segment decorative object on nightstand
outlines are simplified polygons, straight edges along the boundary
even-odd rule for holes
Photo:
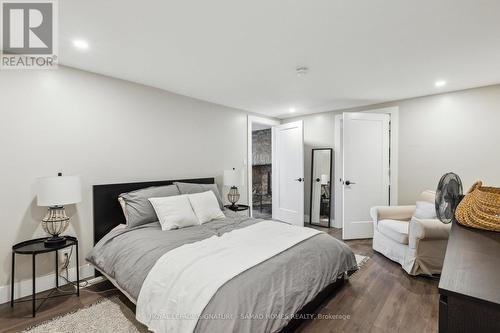
[[[75,294],[79,297],[79,282],[80,284],[78,265],[79,260],[78,253],[78,241],[76,237],[68,236],[63,238],[63,242],[58,243],[49,247],[46,246],[46,241],[51,238],[40,238],[26,241],[16,244],[12,248],[12,264],[11,287],[11,307],[15,306],[14,305],[15,257],[16,254],[32,256],[32,295],[31,299],[32,305],[32,316],[35,317],[37,310],[47,299],[67,295]],[[51,291],[47,296],[40,299],[36,298],[36,255],[55,251],[56,288]],[[66,292],[53,295],[59,288],[59,260],[57,251],[71,246],[75,246],[76,254],[76,281],[74,284],[76,287],[76,292]],[[38,299],[42,301],[37,308],[35,303]],[[30,301],[28,300],[21,300],[16,302]]]
[[[239,171],[234,168],[231,170],[224,170],[224,185],[230,187],[227,197],[228,197],[228,201],[232,204],[231,207],[237,207],[236,202],[240,199],[240,195],[237,186],[240,186],[244,184],[243,174]]]
[[[45,246],[50,247],[57,247],[66,243],[66,238],[60,236],[68,227],[70,218],[66,214],[64,205],[73,204],[77,203],[81,201],[81,182],[79,176],[62,176],[62,172],[55,177],[47,177],[39,178],[37,184],[37,205],[48,207],[47,215],[42,219],[42,226],[45,232],[52,236],[45,240]]]

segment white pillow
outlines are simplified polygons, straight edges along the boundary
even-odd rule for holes
[[[168,230],[187,227],[200,224],[192,208],[187,195],[178,195],[174,196],[155,198],[150,198],[148,199],[151,203],[155,211],[161,225],[162,230]]]
[[[203,192],[194,194],[187,194],[192,207],[201,225],[202,224],[208,222],[215,219],[221,219],[226,217],[221,210],[218,202],[216,197],[212,191]]]
[[[435,204],[429,202],[423,201],[417,201],[416,204],[416,208],[413,216],[418,219],[437,219]]]

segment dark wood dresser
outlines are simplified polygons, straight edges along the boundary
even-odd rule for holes
[[[439,309],[439,333],[453,332],[500,332],[500,233],[484,231],[464,227],[455,223],[452,226],[439,285],[440,300]]]

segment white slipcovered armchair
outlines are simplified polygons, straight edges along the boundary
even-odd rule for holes
[[[399,263],[406,272],[411,275],[425,274],[429,275],[441,273],[443,263],[446,250],[447,242],[451,225],[442,223],[436,219],[420,219],[412,218],[417,206],[378,206],[371,209],[371,216],[374,222],[373,249],[390,259]],[[434,203],[435,193],[431,191],[424,191],[417,201],[425,201]]]

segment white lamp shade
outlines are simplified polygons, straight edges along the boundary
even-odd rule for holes
[[[225,186],[240,186],[244,185],[244,180],[243,173],[238,170],[233,169],[231,170],[225,170],[224,173],[224,177],[223,181]]]
[[[52,177],[48,177],[38,178],[37,185],[37,205],[50,207],[55,206],[60,206],[77,203],[81,201],[81,181],[79,176],[56,176]]]
[[[327,185],[329,183],[330,179],[329,175],[325,174],[322,174],[321,177],[321,184],[323,185]]]

